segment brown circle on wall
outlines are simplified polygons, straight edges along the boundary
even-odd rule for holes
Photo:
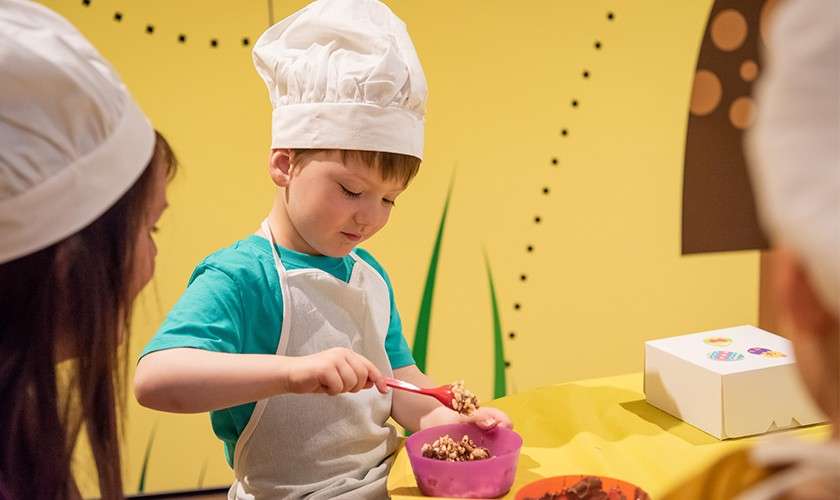
[[[727,51],[732,51],[738,49],[744,42],[747,36],[748,28],[747,23],[743,15],[735,9],[725,9],[717,14],[712,22],[711,29],[711,37],[713,42],[720,50]]]
[[[695,75],[690,105],[690,111],[693,115],[700,116],[708,115],[717,107],[720,102],[722,95],[722,88],[720,80],[713,72],[706,70],[699,70]]]
[[[739,129],[745,129],[749,127],[751,123],[753,115],[753,100],[749,97],[743,96],[734,100],[731,105],[729,111],[729,118],[732,125]]]
[[[758,75],[759,68],[756,62],[750,59],[746,59],[748,60],[743,61],[739,69],[739,73],[742,79],[747,82],[751,82],[755,80]]]

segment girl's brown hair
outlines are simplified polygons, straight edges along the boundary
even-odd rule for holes
[[[128,335],[133,297],[130,290],[134,271],[134,247],[148,211],[156,169],[165,168],[170,178],[177,168],[177,160],[165,138],[157,132],[154,153],[145,170],[131,188],[97,220],[73,235],[49,247],[0,266],[0,427],[6,436],[0,441],[0,498],[53,500],[79,497],[71,469],[71,457],[80,431],[84,425],[96,466],[101,496],[107,499],[123,499],[119,442],[120,432],[119,417],[124,413],[128,354]],[[72,353],[73,358],[60,374],[55,366],[62,352]]]

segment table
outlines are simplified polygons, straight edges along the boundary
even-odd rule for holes
[[[585,474],[600,475],[626,480],[643,488],[655,499],[721,456],[754,443],[757,437],[721,441],[648,404],[643,396],[643,373],[580,381],[541,388],[502,398],[487,404],[503,410],[511,417],[524,442],[518,466],[516,481],[507,498],[513,498],[516,491],[526,484],[544,477],[559,475]],[[423,497],[416,485],[405,449],[400,449],[388,479],[388,492],[394,500]],[[809,439],[827,438],[831,429],[826,425],[816,425],[783,432]]]

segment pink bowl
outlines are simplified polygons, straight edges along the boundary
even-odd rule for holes
[[[406,441],[406,448],[418,486],[424,495],[463,498],[492,498],[501,496],[508,492],[513,484],[522,443],[520,435],[511,430],[499,427],[485,431],[472,424],[451,424],[426,429],[413,434]],[[423,457],[421,451],[423,444],[430,443],[446,434],[457,441],[467,434],[478,446],[489,448],[491,459],[468,462],[449,462]]]

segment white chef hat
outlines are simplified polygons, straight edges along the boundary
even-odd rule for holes
[[[273,107],[272,130],[272,148],[286,148],[366,150],[399,153],[422,158],[424,139],[424,118],[427,90],[424,73],[405,25],[386,5],[376,0],[318,0],[274,25],[262,34],[254,46],[253,58],[256,69],[267,85]]]
[[[1,0],[0,5],[0,264],[30,254],[62,240],[90,224],[118,200],[139,177],[153,154],[155,134],[148,120],[131,98],[115,71],[74,27],[62,17],[35,2],[16,0]]]
[[[771,27],[764,75],[757,87],[757,108],[756,123],[748,138],[747,148],[756,195],[763,222],[773,240],[792,249],[802,260],[824,305],[840,316],[840,24],[840,1],[786,2],[778,7]]]

